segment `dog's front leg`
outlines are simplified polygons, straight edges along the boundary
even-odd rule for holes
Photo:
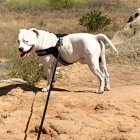
[[[41,90],[44,92],[48,91],[50,87],[51,82],[54,69],[53,61],[54,61],[53,57],[49,56],[47,57],[45,57],[44,61],[43,59],[44,72],[47,77],[47,86]]]
[[[46,88],[43,88],[42,91],[45,92],[49,90],[52,78],[54,68],[48,68],[45,73],[46,73],[47,77],[47,84]]]

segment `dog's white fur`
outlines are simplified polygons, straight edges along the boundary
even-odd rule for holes
[[[87,64],[92,72],[97,76],[100,82],[100,84],[99,89],[95,92],[100,93],[101,93],[105,90],[110,90],[109,77],[109,76],[106,65],[105,52],[105,46],[101,39],[103,39],[108,42],[112,49],[117,53],[118,53],[117,49],[115,47],[105,34],[100,34],[94,35],[87,33],[77,33],[73,34],[70,34],[64,37],[63,38],[63,46],[61,46],[60,50],[60,54],[61,56],[66,62],[73,63],[78,61],[87,63]],[[25,56],[29,54],[32,49],[36,50],[40,50],[44,49],[49,48],[56,45],[58,39],[55,34],[47,32],[42,30],[38,30],[34,28],[32,28],[28,30],[26,29],[21,29],[20,32],[18,36],[19,44],[19,49],[22,49],[22,52]],[[42,61],[44,66],[44,70],[47,76],[48,82],[47,87],[42,89],[42,91],[46,91],[50,88],[50,83],[56,60],[52,55],[47,55],[39,57]],[[61,66],[60,62],[57,66]],[[101,60],[101,62],[99,62],[99,57]]]

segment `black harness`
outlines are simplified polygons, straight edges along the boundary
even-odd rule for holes
[[[37,50],[36,52],[38,56],[43,56],[52,54],[56,59],[57,59],[59,52],[58,48],[62,46],[63,44],[63,37],[67,35],[68,34],[54,34],[59,38],[55,46],[48,48],[49,49]],[[59,54],[59,56],[58,61],[62,64],[66,66],[69,65],[73,64],[74,63],[70,63],[66,62],[64,59],[63,60]]]

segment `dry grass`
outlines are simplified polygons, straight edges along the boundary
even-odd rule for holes
[[[65,13],[60,12],[62,11],[56,11],[58,12],[53,12],[37,13],[35,14],[22,12],[20,13],[13,12],[1,14],[0,17],[0,39],[0,48],[1,54],[0,52],[0,57],[8,58],[12,56],[12,48],[17,46],[17,36],[19,29],[24,28],[30,28],[34,27],[36,28],[45,30],[50,32],[59,33],[68,33],[83,32],[87,32],[84,28],[80,27],[79,22],[78,24],[78,19],[80,16],[80,14],[78,13],[70,13],[67,11],[65,11]],[[116,19],[114,14],[110,15],[109,15],[112,19],[112,25],[106,29],[106,33],[110,36],[113,36],[114,32],[120,28],[122,28],[125,22],[127,21],[128,17],[127,15],[120,16],[120,17]]]
[[[138,0],[122,0],[123,3],[128,5],[130,7],[138,7],[140,5],[140,1]]]
[[[76,31],[80,31],[78,26],[78,22],[75,17],[74,17],[70,15],[66,17],[65,15],[61,15],[61,17],[57,16],[60,14],[52,13],[40,13],[31,15],[30,13],[18,13],[12,12],[14,13],[8,13],[0,15],[0,39],[0,46],[1,50],[0,57],[7,57],[5,58],[11,57],[12,53],[13,53],[12,50],[13,47],[17,46],[17,36],[19,29],[24,28],[29,28],[36,27],[36,28],[45,30],[50,32],[59,33],[68,33]]]
[[[78,19],[85,13],[95,9],[101,9],[104,14],[105,15],[109,16],[112,20],[112,21],[111,25],[106,28],[105,27],[104,33],[108,35],[111,39],[113,37],[114,33],[123,27],[126,23],[129,18],[129,16],[137,9],[139,4],[140,6],[140,1],[138,0],[107,0],[109,1],[103,0],[89,0],[89,4],[82,7],[74,8],[67,10],[65,9],[61,10],[47,9],[44,11],[39,10],[39,11],[30,10],[24,11],[10,11],[7,9],[2,5],[0,5],[0,54],[0,58],[13,58],[15,51],[15,47],[16,49],[18,45],[17,42],[17,37],[19,29],[23,28],[27,28],[28,29],[33,27],[51,32],[58,33],[67,33],[84,32],[88,32],[78,24]],[[117,63],[122,63],[121,58],[116,57],[112,56],[108,56],[112,58],[110,62],[113,63],[117,61]]]
[[[58,10],[50,9],[43,12],[44,11],[17,11],[19,12],[13,11],[1,12],[0,15],[0,46],[0,58],[8,58],[12,57],[13,52],[13,48],[17,47],[17,38],[18,30],[22,28],[31,28],[33,27],[51,32],[58,33],[68,33],[83,32],[87,32],[86,30],[79,25],[78,20],[84,13],[95,9],[100,8],[103,12],[105,15],[109,16],[112,20],[112,24],[106,28],[104,32],[110,37],[112,37],[116,31],[120,29],[124,26],[128,19],[131,14],[132,13],[133,13],[140,2],[139,0],[122,0],[121,2],[118,0],[108,0],[110,1],[100,0],[101,1],[95,0],[96,1],[89,0],[90,5],[89,6],[82,9],[81,8],[68,10]]]

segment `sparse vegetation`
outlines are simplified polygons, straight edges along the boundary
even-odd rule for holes
[[[52,8],[55,9],[69,9],[74,7],[80,4],[80,5],[84,3],[84,4],[88,2],[89,1],[81,0],[38,0],[40,1],[36,0],[7,0],[7,5],[9,9],[20,10],[32,10],[36,9],[40,10],[44,10]]]
[[[88,13],[87,13],[84,15],[79,19],[79,23],[81,26],[86,27],[87,30],[89,31],[93,31],[95,32],[99,30],[99,29],[101,30],[105,27],[111,23],[111,19],[106,16],[103,16],[101,11],[99,9],[97,10],[92,11]]]
[[[36,10],[37,9],[41,10],[42,9],[47,9],[45,8],[49,5],[49,1],[47,0],[38,0],[40,1],[36,0],[7,0],[6,2],[6,6],[11,10],[29,10],[27,9],[32,10]]]
[[[61,9],[64,8],[68,9],[73,7],[74,3],[73,0],[50,0],[50,2],[51,6],[57,9]]]
[[[39,66],[39,61],[37,56],[33,53],[29,56],[27,57],[29,58],[21,58],[19,57],[19,53],[15,50],[14,56],[12,58],[11,65],[8,67],[11,69],[10,74],[10,76],[16,78],[20,78],[32,84],[32,83],[36,82],[41,79],[44,75],[43,69],[42,66]]]
[[[35,57],[36,61],[32,60],[33,56],[32,55],[26,59],[21,59],[15,51],[18,45],[17,40],[18,30],[22,28],[26,28],[28,29],[33,27],[51,32],[58,33],[65,33],[86,32],[90,31],[80,26],[78,20],[80,18],[86,13],[90,13],[90,11],[98,10],[102,11],[103,15],[107,15],[108,18],[111,18],[111,24],[101,32],[107,34],[110,38],[113,37],[114,33],[123,27],[128,20],[129,17],[135,10],[140,4],[139,0],[108,0],[109,1],[103,0],[94,0],[96,1],[91,0],[85,1],[87,0],[70,0],[69,3],[65,0],[65,5],[61,5],[57,7],[57,1],[51,0],[39,0],[41,1],[35,0],[0,0],[0,41],[0,58],[12,59],[11,65],[12,63],[15,70],[13,72],[13,76],[22,78],[30,82],[34,82],[41,78],[42,76],[40,67],[38,67],[39,62],[37,57]],[[137,50],[134,54],[134,55],[126,52],[125,54],[129,57],[121,57],[120,54],[116,57],[111,55],[112,54],[107,55],[107,59],[110,64],[115,62],[120,63],[139,64],[140,61],[136,58],[139,52]],[[33,72],[35,74],[34,76],[29,74],[30,68],[32,72],[33,68],[34,69],[38,70]],[[95,30],[90,32],[95,34]],[[12,55],[16,53],[16,56]],[[64,4],[61,0],[61,3]],[[97,33],[101,30],[98,30]]]

